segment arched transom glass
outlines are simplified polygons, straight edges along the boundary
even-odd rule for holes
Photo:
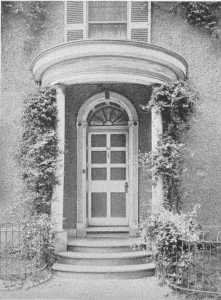
[[[90,112],[88,116],[88,122],[89,126],[123,126],[128,125],[128,116],[126,112],[119,104],[110,101],[106,101],[96,105]]]

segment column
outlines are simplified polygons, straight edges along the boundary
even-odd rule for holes
[[[157,107],[153,107],[151,112],[152,124],[152,153],[156,152],[156,149],[161,138],[163,133],[162,118],[161,111],[156,109],[158,108]],[[152,210],[156,210],[158,207],[163,205],[163,177],[164,176],[160,175],[157,180],[155,184],[152,185]]]
[[[78,139],[77,148],[77,156],[78,160],[77,167],[77,227],[77,237],[86,237],[87,219],[87,180],[86,176],[87,172],[87,164],[86,160],[87,152],[87,122],[83,121],[81,122],[77,122],[77,141]]]
[[[129,186],[129,212],[129,235],[132,237],[137,235],[138,221],[138,205],[139,207],[138,200],[138,128],[139,124],[137,120],[133,121],[128,121],[129,131],[128,157],[129,159],[129,176],[128,180]]]
[[[57,252],[62,251],[66,251],[67,247],[67,233],[63,229],[63,207],[64,185],[64,161],[65,139],[65,86],[60,85],[56,85],[56,95],[57,105],[58,117],[57,115],[58,121],[57,127],[58,139],[58,145],[60,152],[58,159],[58,165],[56,170],[59,182],[54,188],[54,192],[51,207],[51,214],[54,227],[55,235],[55,251]]]

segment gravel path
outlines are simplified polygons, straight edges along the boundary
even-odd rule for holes
[[[11,291],[8,292],[4,291],[0,291],[0,299],[61,299],[84,300],[102,300],[113,299],[118,300],[122,299],[133,300],[165,300],[167,299],[172,300],[185,299],[174,292],[167,286],[160,286],[156,277],[152,277],[139,279],[117,280],[91,280],[87,281],[77,280],[55,276],[52,276],[50,280],[36,287],[33,287],[27,290]]]

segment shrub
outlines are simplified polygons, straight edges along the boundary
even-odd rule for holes
[[[59,153],[57,131],[57,116],[56,95],[56,91],[54,87],[47,87],[43,88],[39,88],[34,94],[29,95],[25,101],[24,110],[22,121],[23,132],[20,147],[20,151],[18,156],[18,160],[21,165],[23,182],[25,183],[25,188],[24,193],[30,208],[31,214],[46,214],[50,215],[51,203],[54,185],[58,183],[56,176],[57,158]]]
[[[193,212],[179,214],[171,212],[163,208],[158,208],[158,211],[153,212],[150,214],[148,219],[140,224],[140,228],[141,236],[144,238],[145,242],[149,242],[153,251],[156,262],[156,271],[159,277],[165,281],[169,281],[171,283],[180,284],[183,276],[183,272],[187,270],[191,262],[192,256],[191,252],[185,252],[181,246],[185,240],[191,241],[195,241],[199,240],[201,231],[200,232],[201,226],[197,223],[196,206]],[[177,265],[181,265],[181,269],[177,268]]]
[[[181,191],[180,187],[181,183],[181,176],[184,160],[182,154],[182,150],[184,146],[182,142],[184,134],[190,127],[190,123],[191,117],[195,111],[195,104],[197,100],[197,96],[188,83],[182,81],[179,81],[168,84],[164,84],[158,87],[154,90],[150,101],[146,107],[141,107],[145,110],[149,110],[154,107],[161,112],[163,121],[163,134],[154,152],[146,153],[140,153],[139,158],[140,165],[146,170],[148,175],[154,176],[154,180],[153,184],[155,184],[159,176],[163,175],[164,193],[164,207],[171,211],[179,212],[181,204]]]
[[[54,235],[50,217],[46,214],[31,216],[22,226],[24,231],[23,242],[23,247],[22,251],[26,258],[30,260],[36,259],[38,263],[43,259],[45,263],[49,267],[53,265],[55,258]]]

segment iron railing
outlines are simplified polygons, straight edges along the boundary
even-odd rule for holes
[[[208,230],[201,233],[200,239],[196,240],[180,240],[177,246],[176,254],[173,258],[174,264],[173,272],[170,271],[166,276],[169,280],[169,284],[177,289],[185,291],[221,295],[221,231]]]
[[[20,279],[25,278],[29,275],[33,275],[44,269],[46,267],[45,250],[45,244],[47,241],[47,237],[48,233],[47,226],[36,224],[36,226],[32,224],[28,226],[25,224],[21,224],[15,225],[6,223],[8,224],[0,224],[0,279],[6,280],[11,279]]]

